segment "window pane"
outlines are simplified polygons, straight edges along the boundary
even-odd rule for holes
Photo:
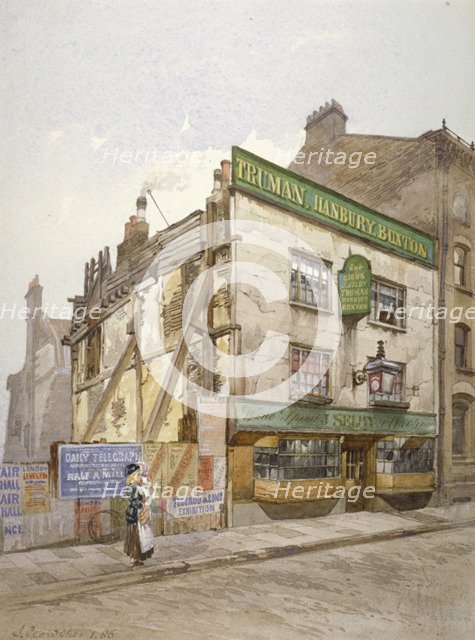
[[[310,258],[301,256],[294,254],[291,259],[291,273],[290,292],[291,300],[299,301],[309,305],[318,307],[329,308],[330,304],[329,287],[329,275],[328,270],[320,259],[313,260]]]
[[[467,366],[467,349],[468,331],[463,327],[458,324],[455,328],[455,362],[456,366],[464,367]]]
[[[330,353],[315,352],[296,348],[293,348],[291,365],[292,373],[295,377],[292,383],[292,393],[319,395],[326,396],[328,392],[329,380],[329,376],[328,371],[330,363]]]
[[[332,477],[338,477],[340,473],[340,458],[341,452],[339,440],[316,440],[282,439],[277,448],[254,447],[254,477],[268,479],[282,479],[293,480]],[[317,448],[328,453],[318,456],[313,453]],[[263,464],[263,458],[264,452],[271,463]],[[334,455],[329,455],[332,450]]]
[[[372,283],[371,318],[380,322],[393,326],[404,327],[404,318],[396,318],[395,314],[395,310],[405,306],[405,297],[403,288],[386,284],[373,279]]]
[[[465,250],[461,247],[454,247],[454,277],[456,285],[462,286],[466,284],[465,279],[465,272],[466,254]]]

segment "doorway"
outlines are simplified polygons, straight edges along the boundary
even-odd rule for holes
[[[345,498],[346,502],[345,509],[346,512],[355,512],[365,510],[365,500],[363,493],[367,483],[368,469],[368,454],[369,446],[356,442],[352,443],[349,441],[342,444],[342,477],[345,488]]]

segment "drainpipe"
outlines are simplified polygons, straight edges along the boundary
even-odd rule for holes
[[[446,346],[446,318],[438,319],[439,335],[438,364],[439,394],[439,425],[437,453],[437,492],[440,500],[445,494],[445,419],[446,413],[445,380]],[[445,308],[446,302],[446,277],[448,246],[448,178],[449,165],[451,160],[449,151],[445,148],[438,148],[436,152],[442,170],[440,174],[441,178],[441,194],[442,216],[439,238],[440,238],[439,285],[439,295],[438,306]]]

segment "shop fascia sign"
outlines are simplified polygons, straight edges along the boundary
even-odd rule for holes
[[[234,145],[232,152],[233,186],[267,201],[276,204],[373,243],[388,250],[430,266],[434,265],[435,253],[435,246],[433,238],[409,226],[394,220],[359,204],[292,172],[259,157]]]
[[[353,410],[347,409],[306,407],[293,405],[285,407],[278,411],[273,411],[274,405],[268,405],[268,414],[265,405],[262,406],[262,415],[255,417],[246,417],[246,413],[255,411],[255,403],[240,403],[236,422],[235,431],[292,432],[355,434],[368,434],[433,436],[436,432],[436,417],[432,414],[412,413],[395,410]]]

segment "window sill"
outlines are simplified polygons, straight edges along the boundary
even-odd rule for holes
[[[432,484],[432,486],[420,488],[416,487],[404,488],[396,488],[380,489],[376,489],[375,494],[378,495],[393,495],[398,494],[398,495],[418,493],[433,493],[435,490],[435,488]]]
[[[327,309],[301,302],[292,300],[289,301],[290,306],[319,313],[331,315],[334,313],[332,309]]]
[[[319,396],[304,396],[303,398],[295,399],[295,404],[300,405],[325,405],[332,404],[334,398]]]
[[[407,329],[404,327],[398,327],[374,320],[368,319],[368,324],[377,327],[401,333],[406,333]]]
[[[469,287],[460,285],[455,285],[454,287],[457,292],[464,294],[470,297],[473,297],[473,293],[471,289]]]
[[[410,408],[410,403],[404,402],[395,402],[380,400],[376,400],[369,402],[369,407],[379,408],[383,407],[385,408],[389,408],[401,410],[406,410]]]
[[[462,454],[453,454],[452,457],[452,464],[455,465],[471,465],[475,464],[475,459],[467,457],[466,455]]]
[[[459,374],[460,373],[468,375],[475,375],[475,370],[469,367],[461,367],[456,365],[456,370]]]

